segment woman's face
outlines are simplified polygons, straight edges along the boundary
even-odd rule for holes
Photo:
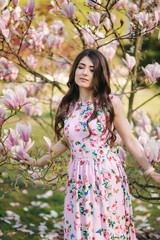
[[[94,68],[93,63],[89,57],[85,56],[85,57],[81,59],[77,67],[75,74],[75,80],[76,84],[80,87],[78,88],[84,88],[90,90],[92,89],[92,83],[94,71]]]

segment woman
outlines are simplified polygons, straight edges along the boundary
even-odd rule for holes
[[[70,148],[71,156],[69,163],[66,190],[64,213],[64,240],[72,239],[77,240],[88,239],[86,240],[123,239],[132,240],[136,239],[133,218],[131,202],[125,171],[118,156],[111,152],[110,146],[114,143],[115,137],[113,130],[113,125],[121,137],[125,145],[142,167],[146,173],[150,175],[157,183],[160,183],[160,176],[148,162],[137,140],[132,134],[129,124],[125,117],[120,99],[116,96],[111,95],[110,82],[110,73],[107,61],[99,51],[91,49],[86,49],[77,56],[73,64],[70,74],[68,84],[69,90],[62,100],[57,111],[55,122],[55,131],[59,140],[53,148],[54,155],[46,154],[36,162],[36,165],[41,166],[45,165],[48,161],[54,159]],[[34,161],[31,159],[29,165]]]

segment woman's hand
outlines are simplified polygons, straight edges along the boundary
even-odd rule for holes
[[[154,171],[149,174],[153,179],[156,183],[160,184],[160,174]]]
[[[23,161],[26,162],[26,164],[31,165],[33,164],[33,166],[40,167],[44,166],[44,165],[48,164],[49,161],[51,163],[55,158],[59,156],[68,149],[68,144],[67,140],[68,141],[65,136],[64,134],[63,136],[55,145],[50,147],[50,152],[44,155],[40,158],[37,160],[36,160],[33,158],[28,156],[28,157]]]

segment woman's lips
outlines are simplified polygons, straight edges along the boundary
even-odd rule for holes
[[[88,79],[84,78],[79,78],[83,81],[88,81]]]

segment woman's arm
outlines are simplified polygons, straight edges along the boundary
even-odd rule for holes
[[[36,164],[34,165],[40,167],[45,165],[50,161],[51,161],[62,154],[63,153],[68,149],[69,145],[68,139],[67,139],[64,134],[63,137],[51,148],[52,150],[52,154],[48,153],[49,154],[46,154],[36,161],[35,159],[31,158],[30,157],[27,161],[26,159],[26,163],[30,165],[34,163]]]
[[[144,153],[144,151],[142,147],[132,133],[131,128],[128,121],[125,116],[123,109],[123,106],[121,100],[116,96],[115,95],[112,99],[112,102],[115,114],[114,122],[113,122],[116,129],[123,141],[128,150],[129,150],[134,157],[139,163],[145,171],[146,171],[151,168],[151,166],[146,157]],[[160,174],[159,174],[154,171],[150,172],[152,173],[149,173],[152,178],[158,183],[160,183]]]

